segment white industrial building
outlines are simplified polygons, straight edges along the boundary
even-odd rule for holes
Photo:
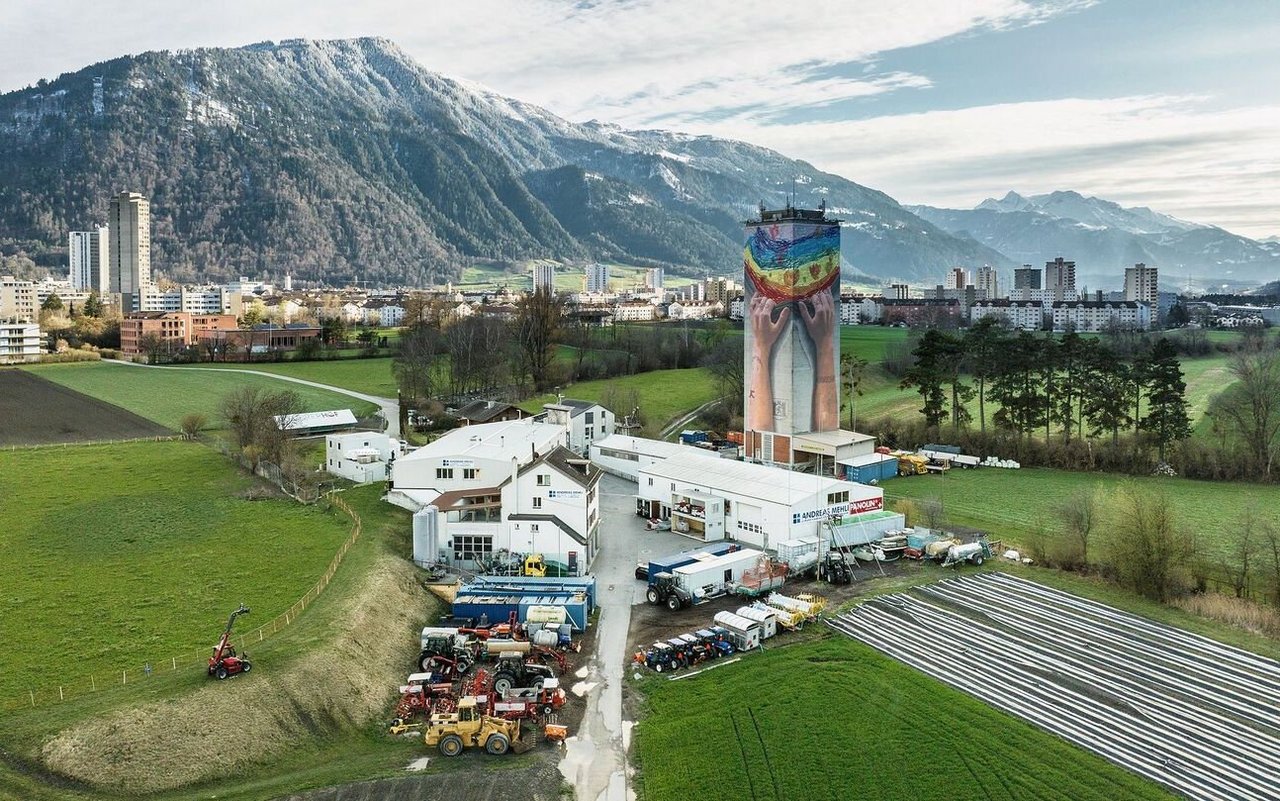
[[[403,453],[401,443],[385,434],[370,432],[339,433],[326,436],[326,453],[325,470],[331,474],[362,484],[386,480],[390,473],[390,464]]]
[[[568,433],[567,447],[574,452],[584,456],[588,455],[592,442],[616,433],[616,419],[613,412],[594,402],[561,398],[555,403],[548,403],[543,405],[545,422],[562,426]]]
[[[817,538],[822,522],[839,518],[847,522],[853,516],[883,510],[883,489],[830,477],[726,459],[709,459],[703,454],[683,452],[640,468],[637,490],[638,507],[650,518],[671,519],[673,531],[704,541],[731,539],[766,550],[784,541]]]
[[[0,364],[7,364],[31,362],[38,362],[40,358],[41,330],[38,323],[15,319],[7,321],[0,319]]]
[[[392,482],[385,500],[419,513],[415,515],[414,560],[419,563],[444,561],[470,569],[502,550],[518,553],[542,553],[549,567],[574,576],[587,572],[599,548],[599,500],[597,487],[602,471],[568,449],[568,429],[562,424],[526,420],[470,425],[450,432],[426,446],[395,460],[391,468]]]
[[[683,444],[619,434],[614,434],[591,443],[590,459],[598,467],[608,473],[633,481],[638,481],[640,469],[674,456],[692,454],[711,459],[721,458],[717,452]]]

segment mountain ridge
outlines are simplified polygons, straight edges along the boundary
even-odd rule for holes
[[[794,186],[845,220],[844,273],[876,280],[930,280],[951,263],[1012,264],[1002,254],[925,222],[883,193],[750,143],[663,131],[630,131],[603,122],[575,124],[533,105],[424,69],[387,39],[269,41],[241,47],[152,52],[112,59],[32,88],[0,95],[0,241],[39,243],[56,254],[67,234],[105,218],[108,196],[123,189],[142,192],[152,200],[154,268],[180,281],[290,271],[303,280],[429,283],[457,277],[464,266],[483,260],[512,266],[543,257],[574,263],[594,258],[666,266],[692,274],[735,272],[741,245],[740,223],[761,203],[780,207]]]

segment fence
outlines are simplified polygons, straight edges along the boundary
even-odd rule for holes
[[[161,442],[187,439],[182,435],[166,435],[108,440],[82,440],[53,443],[19,444],[0,446],[0,450],[14,451],[92,446],[111,445],[145,442]]]
[[[112,687],[125,686],[146,680],[156,673],[170,672],[207,666],[209,648],[198,648],[130,668],[121,668],[119,672],[99,673],[72,677],[55,687],[51,685],[41,689],[31,688],[24,694],[0,702],[0,709],[10,710],[29,708],[81,698],[86,694]],[[259,643],[295,622],[310,604],[314,603],[329,585],[337,573],[346,555],[362,535],[362,519],[341,497],[332,494],[328,500],[352,520],[352,530],[334,555],[320,579],[296,602],[272,620],[235,638],[239,643]]]

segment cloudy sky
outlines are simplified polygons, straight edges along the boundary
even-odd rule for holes
[[[384,36],[394,40],[430,69],[476,81],[574,120],[601,119],[632,127],[659,127],[742,139],[774,148],[909,202],[964,208],[1012,189],[1027,194],[1068,188],[1257,236],[1280,234],[1280,3],[1276,0],[850,0],[812,5],[729,0],[507,1],[283,0],[189,3],[148,0],[21,0],[0,28],[0,91],[14,89],[118,55],[156,49],[238,45],[270,39]]]

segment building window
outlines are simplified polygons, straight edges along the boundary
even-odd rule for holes
[[[453,479],[453,468],[436,468],[436,479]]]
[[[536,483],[537,486],[551,486],[551,474],[537,474],[537,478]]]
[[[594,425],[594,412],[585,412],[585,422],[588,427]]]
[[[532,507],[535,509],[542,509],[542,497],[536,495],[532,500]]]
[[[479,470],[476,468],[463,468],[463,478],[467,480],[476,480],[478,477]]]
[[[849,494],[847,490],[839,492],[827,494],[827,501],[828,505],[832,505],[840,503],[846,503],[849,499]]]
[[[457,559],[468,560],[479,558],[485,558],[491,556],[493,551],[491,536],[472,536],[459,536],[454,538],[454,550]]]

